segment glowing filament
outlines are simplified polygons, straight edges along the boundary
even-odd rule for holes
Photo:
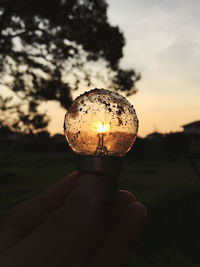
[[[106,132],[110,130],[110,126],[109,123],[105,123],[100,121],[95,122],[92,126],[92,127],[98,134],[97,133],[98,139],[98,144],[96,148],[96,150],[94,154],[95,155],[100,156],[104,156],[108,154],[107,148],[104,144],[104,137],[106,136]]]
[[[110,130],[110,125],[107,123],[97,122],[96,124],[95,122],[95,127],[94,127],[98,133],[104,133]]]

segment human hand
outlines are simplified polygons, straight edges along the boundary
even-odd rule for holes
[[[126,258],[133,243],[137,240],[146,220],[146,212],[142,204],[136,202],[135,197],[130,193],[126,191],[122,191],[118,192],[115,200],[108,204],[104,204],[103,187],[99,178],[93,174],[89,173],[82,175],[76,172],[69,175],[43,193],[31,199],[20,204],[11,211],[4,223],[2,231],[0,235],[0,266],[5,267],[67,267],[102,267],[120,266]]]

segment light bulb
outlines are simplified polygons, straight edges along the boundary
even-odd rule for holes
[[[64,128],[65,136],[70,146],[76,153],[85,155],[122,156],[128,152],[135,141],[138,129],[138,121],[136,113],[132,105],[127,100],[127,99],[115,92],[109,90],[99,89],[94,89],[81,95],[73,102],[65,116]]]
[[[93,90],[86,92],[75,99],[66,113],[64,123],[64,132],[67,140],[72,149],[78,156],[78,169],[81,171],[92,171],[101,173],[114,171],[119,172],[121,167],[121,157],[125,155],[131,148],[136,139],[138,128],[138,120],[135,110],[125,97],[113,91],[102,89],[93,89]]]

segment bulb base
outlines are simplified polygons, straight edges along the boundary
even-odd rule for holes
[[[80,173],[89,172],[93,172],[98,176],[99,176],[102,181],[104,186],[105,196],[105,202],[109,202],[113,200],[117,191],[118,191],[119,177],[120,173],[122,169],[122,158],[120,157],[95,156],[81,155],[77,155],[76,164],[77,164],[77,168]]]

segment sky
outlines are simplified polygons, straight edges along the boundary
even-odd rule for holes
[[[118,25],[125,36],[126,42],[124,49],[124,56],[121,62],[122,67],[127,68],[132,68],[141,73],[142,79],[137,83],[138,93],[128,98],[133,105],[136,109],[140,124],[139,131],[139,135],[143,137],[152,132],[156,131],[165,133],[177,131],[181,131],[184,124],[200,119],[200,15],[200,0],[108,0],[109,7],[108,12],[109,22],[113,25]],[[49,113],[53,120],[49,128],[52,133],[58,132],[62,132],[62,123],[65,110],[60,109],[56,104],[51,103],[50,111]]]
[[[149,133],[155,131],[163,132],[178,131],[182,130],[181,126],[185,124],[196,120],[200,120],[200,15],[200,4],[199,0],[115,0],[108,0],[109,5],[108,14],[110,22],[115,25],[119,25],[126,38],[126,45],[124,49],[124,57],[121,64],[125,68],[133,67],[143,75],[141,81],[137,83],[138,93],[128,99],[134,104],[140,121],[140,128],[139,135],[144,136]]]
[[[133,68],[142,75],[142,79],[135,85],[138,89],[138,93],[128,98],[135,108],[140,122],[139,135],[143,137],[152,132],[156,131],[165,133],[183,130],[181,126],[196,120],[200,120],[200,14],[200,0],[107,0],[109,5],[108,12],[109,22],[113,25],[118,25],[125,36],[126,42],[124,49],[124,56],[120,63],[123,68]],[[48,128],[52,134],[63,132],[63,123],[65,110],[60,108],[58,104],[51,102],[41,107],[42,111],[46,109],[52,120]]]

